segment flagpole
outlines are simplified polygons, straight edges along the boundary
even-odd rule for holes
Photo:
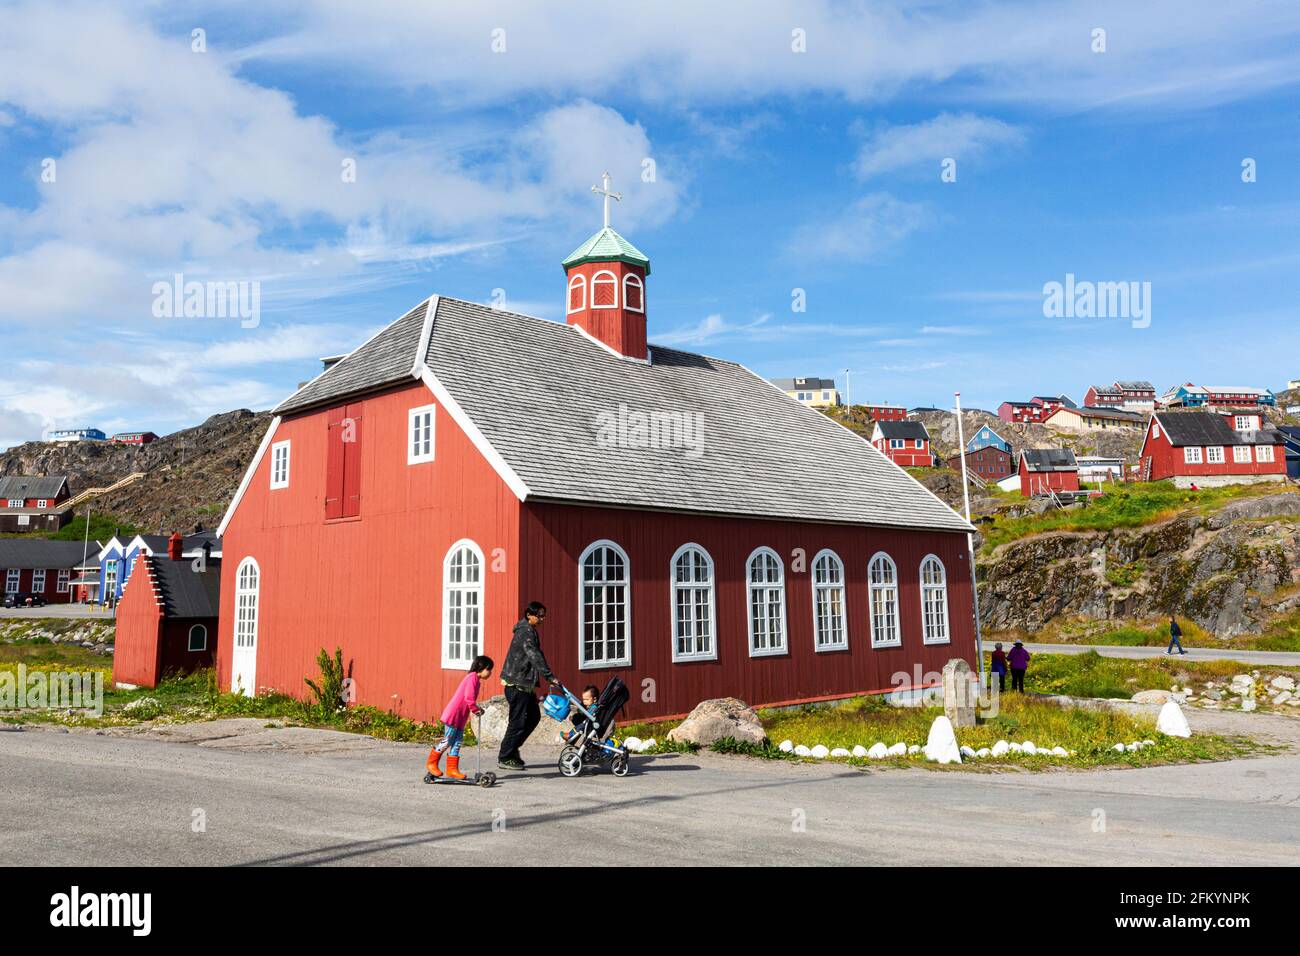
[[[967,533],[972,589],[972,594],[980,684],[984,686],[984,664],[982,646],[982,635],[976,575],[976,558],[972,533]],[[959,454],[961,465],[965,517],[968,524],[971,520],[971,515],[964,429],[960,397],[960,392],[955,392],[955,410],[959,439]]]

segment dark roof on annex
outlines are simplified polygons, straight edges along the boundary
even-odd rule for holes
[[[1171,445],[1175,447],[1192,446],[1275,445],[1283,441],[1281,434],[1269,425],[1259,430],[1237,431],[1229,424],[1224,416],[1215,412],[1199,410],[1160,412],[1155,417],[1163,428]]]

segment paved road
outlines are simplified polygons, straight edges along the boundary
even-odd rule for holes
[[[633,772],[621,780],[603,772],[569,781],[554,771],[551,754],[525,749],[537,769],[504,777],[495,789],[421,783],[424,747],[305,729],[265,730],[261,721],[231,721],[179,731],[189,742],[46,731],[0,732],[5,782],[0,791],[0,864],[184,864],[188,865],[345,864],[514,864],[523,858],[574,864],[941,864],[945,863],[1097,865],[1294,864],[1300,855],[1300,753],[1219,764],[1087,772],[1001,773],[852,769],[706,754],[635,758]],[[1300,720],[1262,715],[1232,715],[1278,727],[1295,740]],[[191,828],[196,808],[205,813],[205,833]],[[1098,810],[1105,813],[1105,832],[1094,830]]]
[[[52,604],[42,608],[0,608],[0,619],[14,618],[19,619],[90,619],[114,623],[115,615],[113,610],[105,609],[97,605],[67,604]]]
[[[1300,667],[1300,653],[1244,650],[1225,648],[1207,648],[1187,647],[1186,661],[1230,660],[1257,665]],[[1042,643],[1026,643],[1025,647],[1033,653],[1062,654],[1079,654],[1094,650],[1103,656],[1132,659],[1165,657],[1166,646],[1152,647]],[[985,650],[991,650],[993,644],[985,640]],[[1010,642],[1003,641],[1004,648],[1010,648]]]

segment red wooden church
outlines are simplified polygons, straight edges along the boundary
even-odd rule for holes
[[[342,647],[358,700],[423,720],[438,712],[477,652],[503,660],[512,626],[530,599],[549,606],[541,637],[549,661],[566,684],[602,683],[617,673],[633,688],[629,717],[683,715],[702,699],[733,694],[755,705],[821,700],[911,685],[955,656],[976,664],[966,522],[866,441],[732,361],[646,344],[649,259],[608,225],[604,227],[566,259],[566,324],[432,295],[281,403],[221,525],[224,563],[217,674],[231,689],[301,694],[320,648]]]

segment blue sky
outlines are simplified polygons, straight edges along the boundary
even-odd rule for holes
[[[0,382],[0,448],[74,425],[170,431],[232,407],[269,408],[319,368],[317,357],[348,350],[431,292],[487,302],[500,288],[509,307],[559,321],[564,287],[559,260],[600,225],[600,204],[587,190],[607,168],[624,197],[613,224],[653,260],[648,292],[650,340],[738,360],[767,376],[852,374],[853,399],[946,406],[959,388],[967,406],[1060,391],[1079,399],[1089,382],[1147,377],[1161,390],[1182,380],[1279,388],[1300,374],[1296,313],[1300,281],[1300,7],[1292,3],[828,3],[656,3],[622,12],[490,3],[46,3],[0,3],[0,321],[6,346]],[[255,328],[229,318],[155,318],[153,285],[180,272],[189,280],[259,282],[261,311]],[[1042,286],[1070,274],[1081,280],[1150,282],[1150,327],[1121,318],[1046,319]],[[956,160],[956,182],[940,181],[945,158]],[[791,311],[793,289],[805,290],[807,311]],[[1242,182],[1244,158],[1256,161],[1256,182]]]

